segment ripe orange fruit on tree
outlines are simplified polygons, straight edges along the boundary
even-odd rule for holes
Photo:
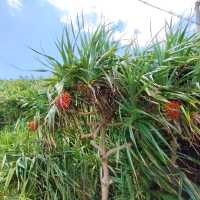
[[[181,116],[181,107],[182,103],[178,100],[172,100],[168,102],[167,102],[164,107],[164,110],[167,117],[172,120],[179,120]]]
[[[32,131],[36,131],[38,128],[38,123],[35,121],[30,121],[32,122],[28,122],[28,128]]]
[[[66,91],[64,93],[63,91],[63,95],[62,93],[56,100],[56,103],[55,103],[58,109],[63,110],[67,110],[69,107],[71,103],[72,99],[70,94]]]

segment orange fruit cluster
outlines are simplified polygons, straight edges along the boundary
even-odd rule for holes
[[[72,99],[70,94],[66,91],[64,92],[62,93],[64,94],[62,94],[57,98],[56,103],[55,103],[58,109],[63,110],[67,110],[69,107],[71,103]]]
[[[168,118],[172,120],[179,120],[181,116],[181,107],[182,103],[180,101],[176,100],[172,100],[170,101],[167,103],[166,103],[164,107],[165,113]]]
[[[56,100],[55,105],[56,105],[58,109],[63,110],[65,110],[66,111],[69,107],[71,103],[72,99],[70,94],[66,91],[62,93]],[[27,124],[29,130],[33,131],[37,131],[38,127],[38,123],[37,122],[33,120],[33,121],[28,122],[28,126]]]
[[[28,128],[32,131],[37,131],[38,127],[38,123],[35,121],[30,121],[32,122],[28,122]]]

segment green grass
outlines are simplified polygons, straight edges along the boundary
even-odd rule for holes
[[[45,109],[46,93],[43,89],[43,82],[38,80],[13,80],[5,81],[1,80],[0,83],[0,102],[1,106],[0,111],[0,129],[4,127],[5,126],[11,125],[12,126],[18,119],[19,118],[24,118],[29,119],[33,117],[36,113],[37,112],[42,111]]]
[[[37,140],[37,134],[29,131],[28,130],[25,125],[25,127],[21,128],[15,128],[13,131],[13,129],[9,127],[5,128],[1,131],[0,138],[0,149],[1,155],[8,154],[14,155],[15,154],[34,154],[38,152],[37,148],[40,146],[40,145]]]
[[[9,189],[10,190],[5,189],[6,180],[8,185],[9,183],[9,176],[12,176],[10,168],[11,170],[17,164],[16,161],[21,157],[26,155],[33,156],[39,153],[40,145],[38,142],[37,135],[27,130],[26,126],[24,123],[20,122],[16,128],[9,127],[5,127],[4,129],[0,131],[0,154],[1,166],[0,177],[1,177],[0,182],[1,187],[0,188],[0,198],[7,200],[12,200],[16,199],[25,200],[29,200],[22,194],[20,195],[17,190],[15,185],[14,187]]]

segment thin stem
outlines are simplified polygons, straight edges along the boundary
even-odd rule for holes
[[[85,139],[90,138],[94,140],[95,140],[97,136],[101,129],[105,126],[105,122],[103,122],[105,121],[101,122],[98,126],[93,132],[89,134],[81,135],[81,139]]]
[[[106,156],[107,153],[105,145],[105,129],[102,129],[101,133],[100,146],[100,147],[102,151],[102,169],[101,186],[101,200],[108,200],[109,196],[110,177],[109,173],[109,169],[108,158]]]
[[[125,144],[112,149],[108,151],[107,150],[106,156],[107,158],[113,154],[114,154],[119,151],[125,148],[130,148],[132,144],[130,143],[126,144]]]
[[[91,145],[97,149],[100,153],[102,156],[103,152],[103,149],[93,141],[91,141]]]

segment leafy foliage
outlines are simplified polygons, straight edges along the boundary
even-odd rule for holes
[[[32,90],[20,97],[17,103],[26,100],[27,104],[21,116],[29,116],[33,118],[36,112],[40,127],[35,135],[35,140],[41,144],[39,149],[34,144],[26,154],[26,148],[21,150],[15,158],[11,157],[2,160],[2,182],[6,191],[17,184],[20,195],[33,199],[100,199],[100,189],[102,185],[99,179],[102,175],[103,169],[99,176],[98,169],[104,166],[105,159],[109,164],[110,182],[109,199],[162,200],[176,199],[185,200],[198,200],[200,196],[200,178],[198,174],[199,167],[200,139],[200,114],[198,109],[200,104],[199,69],[199,52],[200,38],[199,34],[188,34],[187,27],[176,27],[166,24],[166,36],[163,42],[155,41],[150,45],[142,50],[130,45],[123,53],[118,42],[113,41],[113,35],[110,25],[101,24],[92,32],[85,30],[84,20],[78,18],[76,27],[72,24],[67,26],[60,41],[56,43],[61,59],[59,60],[34,50],[46,59],[45,67],[52,72],[52,76],[45,80],[44,88],[47,94],[43,93],[42,97],[37,90]],[[70,95],[70,102],[67,102],[67,109],[59,109],[57,101],[64,94]],[[109,158],[102,156],[105,151]],[[62,98],[58,103],[64,105]],[[92,141],[87,140],[92,137]],[[30,144],[25,142],[25,146]]]

